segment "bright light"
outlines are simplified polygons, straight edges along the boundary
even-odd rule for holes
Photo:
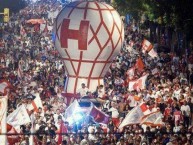
[[[73,116],[74,120],[77,122],[78,120],[78,122],[82,120],[83,118],[83,114],[81,113],[75,113]]]
[[[34,3],[38,1],[39,0],[30,0]]]
[[[83,121],[84,117],[83,113],[79,112],[74,112],[76,113],[73,113],[71,117],[68,117],[66,121],[68,121],[69,125],[71,125],[75,123]]]
[[[69,117],[69,119],[68,117],[66,121],[70,124],[68,125],[72,125],[74,122],[74,121],[73,117]]]

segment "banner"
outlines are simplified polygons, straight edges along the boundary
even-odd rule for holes
[[[153,48],[153,46],[148,40],[144,39],[142,43],[142,51],[143,53],[148,52]]]
[[[141,104],[132,109],[127,115],[119,126],[119,129],[122,129],[123,127],[128,125],[139,124],[143,116],[144,118],[144,116],[149,114],[151,113],[148,107],[145,103],[141,103]]]
[[[148,40],[144,39],[142,43],[142,51],[143,53],[147,52],[152,58],[158,57],[158,55],[156,51],[154,50],[153,46]]]
[[[29,107],[27,107],[28,111],[35,110],[33,111],[38,112],[38,108],[43,108],[42,100],[41,99],[39,93],[33,94],[35,97],[35,99],[34,99]]]
[[[90,116],[92,116],[95,122],[99,123],[108,124],[109,120],[109,116],[103,112],[98,109],[98,108],[93,105],[93,106],[90,112]]]
[[[7,101],[7,96],[2,96],[2,99],[0,96],[0,134],[6,134],[7,132],[6,118],[7,114],[7,104],[8,106]],[[0,141],[1,145],[7,145],[7,139],[6,135],[0,135]]]
[[[20,131],[20,125],[23,125],[31,122],[30,118],[24,105],[22,105],[19,107],[10,114],[9,115],[7,118],[7,124],[8,124],[14,127],[17,132],[19,133]]]
[[[163,126],[164,124],[162,120],[163,118],[163,114],[161,112],[157,111],[158,112],[154,112],[146,116],[142,119],[141,124],[146,124],[146,125],[154,127],[159,126]]]
[[[135,72],[135,67],[130,67],[132,68],[128,69],[126,73],[129,80],[132,80],[134,78]]]
[[[139,57],[136,61],[135,68],[140,71],[142,71],[143,70],[145,66],[141,57]]]
[[[128,87],[129,91],[137,90],[138,91],[142,89],[145,89],[146,85],[146,80],[149,74],[145,74],[144,76],[140,77],[140,78],[129,82],[129,89]]]
[[[152,48],[148,53],[152,58],[158,57],[158,55],[156,51]]]

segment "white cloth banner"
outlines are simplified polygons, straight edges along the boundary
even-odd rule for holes
[[[20,132],[20,125],[23,125],[31,122],[30,118],[24,105],[22,105],[19,107],[14,111],[7,117],[7,124],[8,124],[14,127],[17,132]]]
[[[7,108],[7,96],[3,96],[3,98],[0,98],[0,134],[3,134],[7,133],[7,126],[6,122]],[[0,144],[3,145],[7,145],[7,137],[4,135],[0,135]]]
[[[158,55],[156,51],[152,48],[148,53],[152,58],[158,57]]]
[[[149,74],[147,74],[143,76],[136,80],[132,81],[129,82],[129,89],[128,87],[129,91],[137,90],[137,91],[141,89],[145,89],[146,85],[145,83],[147,78]]]
[[[135,124],[139,124],[143,116],[144,116],[151,113],[148,107],[145,103],[141,103],[141,104],[132,109],[127,115],[122,122],[119,127],[119,129],[123,128],[125,126]]]

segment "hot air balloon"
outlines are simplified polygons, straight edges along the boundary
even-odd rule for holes
[[[94,92],[98,86],[104,84],[103,78],[108,70],[113,58],[118,54],[122,46],[124,38],[124,27],[120,16],[116,10],[111,6],[105,3],[92,1],[77,1],[71,3],[67,5],[61,10],[56,19],[53,27],[54,43],[55,46],[62,58],[66,69],[68,78],[65,85],[65,94],[76,94],[82,83],[85,83],[91,92]]]

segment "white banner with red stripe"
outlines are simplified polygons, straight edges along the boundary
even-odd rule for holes
[[[6,128],[7,124],[6,126],[7,122],[6,124],[7,109],[7,96],[3,96],[1,97],[0,98],[0,134],[6,134],[7,132],[7,126]],[[3,145],[7,145],[7,137],[4,135],[0,135],[0,144]]]
[[[158,55],[156,51],[154,49],[152,44],[150,44],[152,43],[147,40],[145,38],[142,43],[142,51],[143,53],[147,52],[152,58],[158,57]]]
[[[163,118],[163,114],[159,111],[151,113],[148,115],[143,117],[142,122],[141,120],[141,124],[146,124],[146,125],[154,127],[159,126],[163,126],[164,124],[163,120],[162,122]]]
[[[41,101],[40,94],[38,93],[34,93],[33,96],[34,94],[35,98],[32,102],[27,108],[28,112],[29,111],[35,110],[33,111],[38,112],[38,111],[39,108],[43,108],[42,99]]]
[[[149,114],[151,113],[148,107],[145,103],[141,103],[141,104],[132,109],[127,115],[124,119],[119,126],[119,129],[121,129],[125,126],[135,124],[139,124],[143,116],[144,118],[144,116]]]
[[[144,39],[142,43],[142,51],[143,53],[148,52],[153,48],[153,46],[148,40]]]
[[[9,115],[8,117],[7,115],[7,124],[8,124],[14,127],[17,132],[19,133],[20,131],[20,125],[23,125],[31,122],[30,118],[24,105],[22,105],[19,107],[10,114]]]
[[[138,91],[142,89],[145,89],[146,85],[146,83],[145,83],[147,78],[149,74],[145,74],[144,76],[140,77],[140,78],[129,82],[129,89],[128,87],[129,91],[137,90]]]

